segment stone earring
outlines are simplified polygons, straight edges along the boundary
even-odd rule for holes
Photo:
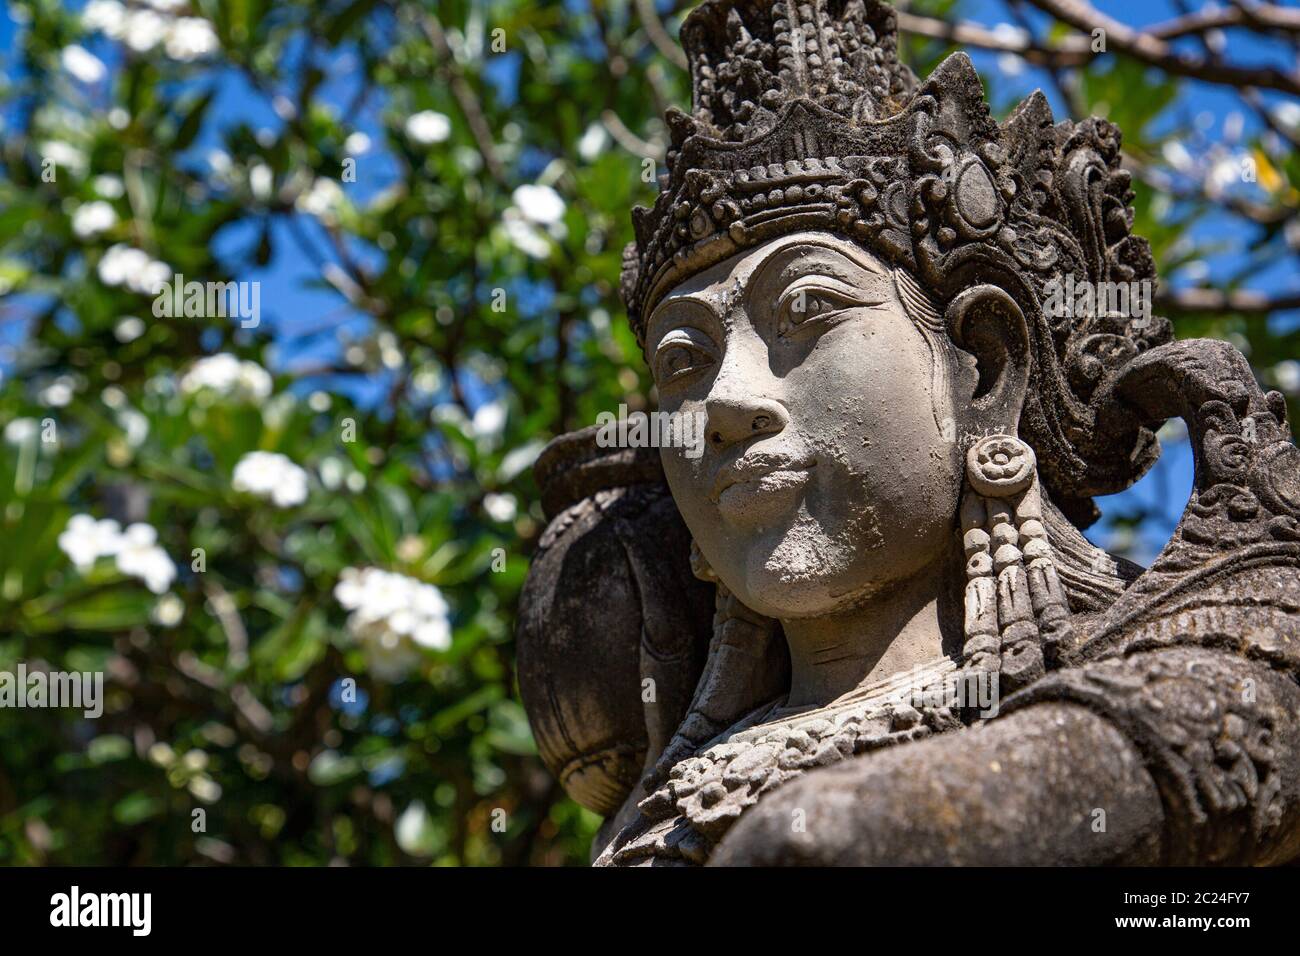
[[[1024,441],[1003,433],[979,439],[968,452],[966,466],[967,485],[960,508],[966,571],[963,669],[998,675],[1003,692],[1012,692],[1040,678],[1070,628],[1070,614],[1042,519],[1042,505],[1034,452]]]

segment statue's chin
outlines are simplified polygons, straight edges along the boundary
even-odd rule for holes
[[[780,619],[812,618],[842,610],[855,605],[870,588],[869,582],[863,581],[863,569],[853,566],[851,554],[843,554],[833,541],[807,534],[799,534],[795,528],[785,534],[776,543],[754,542],[745,553],[737,555],[743,563],[737,584],[732,590],[749,607],[761,614]]]

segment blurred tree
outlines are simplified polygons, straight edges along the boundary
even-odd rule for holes
[[[528,467],[546,440],[624,402],[644,406],[649,382],[615,293],[631,204],[649,201],[666,140],[662,111],[690,97],[675,33],[688,4],[633,0],[526,3],[215,0],[94,0],[82,6],[27,0],[8,5],[12,28],[0,103],[4,124],[0,186],[0,672],[26,666],[107,673],[105,714],[92,721],[73,711],[0,711],[0,863],[579,864],[598,820],[566,800],[538,762],[513,682],[513,608],[542,519]],[[1120,123],[1139,187],[1137,233],[1150,237],[1167,284],[1161,301],[1182,334],[1228,336],[1246,349],[1267,383],[1298,394],[1296,288],[1285,288],[1300,242],[1295,12],[1261,4],[1182,13],[1137,33],[1075,1],[956,5],[940,0],[905,5],[905,57],[922,76],[955,47],[991,50],[990,100],[1003,113],[1040,72],[1069,115],[1104,114]],[[154,290],[179,275],[188,283],[244,282],[244,311],[162,307]],[[1220,35],[1244,38],[1233,50],[1292,57],[1288,66],[1247,66],[1228,56]],[[1193,114],[1206,85],[1239,103],[1217,104],[1208,126]],[[1107,31],[1106,51],[1093,51],[1093,28]]]

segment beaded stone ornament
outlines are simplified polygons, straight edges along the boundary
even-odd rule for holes
[[[961,505],[963,543],[967,561],[963,663],[968,670],[999,675],[1007,692],[1016,690],[1044,675],[1045,665],[1069,634],[1070,612],[1044,526],[1034,450],[1012,435],[994,435],[980,440],[970,448],[967,458],[967,489]]]

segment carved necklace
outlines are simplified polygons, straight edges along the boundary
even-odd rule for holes
[[[642,819],[630,826],[599,861],[618,866],[657,863],[702,864],[739,816],[765,794],[813,768],[836,763],[848,757],[961,727],[962,723],[949,706],[951,699],[942,691],[946,676],[958,670],[955,661],[942,658],[857,689],[825,706],[809,710],[785,708],[785,697],[760,708],[696,753],[674,765],[665,784],[638,804]]]

